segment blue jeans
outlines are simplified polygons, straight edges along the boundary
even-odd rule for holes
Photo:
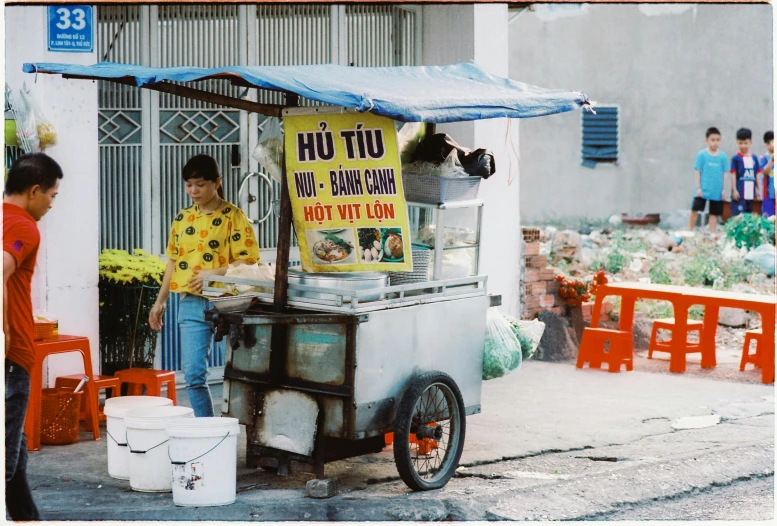
[[[210,322],[205,321],[204,312],[212,307],[210,302],[205,298],[187,293],[179,302],[178,323],[180,333],[181,355],[181,363],[186,382],[188,395],[193,409],[195,417],[206,417],[215,416],[210,391],[207,384],[208,368],[208,359],[213,345],[213,335]]]
[[[40,520],[40,516],[34,501],[27,481],[26,470],[28,458],[24,425],[30,392],[30,376],[21,366],[6,358],[5,363],[5,459],[6,505],[8,514],[14,521]]]

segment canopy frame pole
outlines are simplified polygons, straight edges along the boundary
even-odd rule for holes
[[[281,174],[281,191],[279,217],[279,227],[276,263],[273,311],[279,313],[285,313],[288,296],[288,277],[289,257],[292,233],[292,211],[287,174],[286,152],[284,151]],[[270,368],[270,376],[278,382],[285,377],[285,365],[288,360],[288,333],[287,328],[281,325],[274,324],[272,328],[271,339]],[[299,106],[299,96],[290,92],[286,92],[285,97],[286,106]]]
[[[280,117],[284,106],[278,105],[264,104],[213,93],[198,89],[165,82],[160,82],[141,86],[137,86],[135,82],[128,79],[119,78],[115,79],[101,79],[107,81],[130,86],[144,88],[173,95],[227,107],[262,114],[269,117]],[[95,80],[88,77],[73,75],[61,75],[67,79],[84,79]]]

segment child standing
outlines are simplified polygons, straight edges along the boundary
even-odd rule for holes
[[[707,202],[709,199],[709,226],[712,233],[716,232],[718,216],[722,215],[725,174],[728,168],[727,156],[719,148],[721,137],[720,131],[716,127],[711,127],[706,132],[705,140],[707,147],[698,153],[694,166],[696,187],[689,222],[689,230],[693,230],[699,213],[704,211]]]
[[[736,138],[738,153],[731,158],[731,168],[732,194],[731,211],[734,216],[744,213],[751,213],[753,208],[753,201],[760,198],[761,193],[757,183],[757,177],[761,172],[758,158],[750,152],[752,141],[752,133],[750,129],[742,128],[736,132]]]
[[[774,160],[774,135],[773,131],[767,131],[763,137],[767,153],[761,157],[760,162],[763,171],[764,179],[764,197],[762,207],[762,214],[766,217],[770,217],[775,215],[775,189],[773,168]]]

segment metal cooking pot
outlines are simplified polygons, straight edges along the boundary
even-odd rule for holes
[[[302,272],[301,267],[291,267],[288,271],[288,281],[290,285],[300,285],[340,290],[358,291],[388,287],[388,277],[387,273],[373,272],[343,273],[308,273]],[[289,297],[299,297],[321,299],[333,299],[333,296],[314,292],[294,290],[290,286]],[[373,301],[385,299],[385,294],[377,294],[359,298],[359,301]]]

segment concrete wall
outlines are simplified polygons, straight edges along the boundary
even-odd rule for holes
[[[580,90],[599,103],[620,105],[620,128],[619,161],[617,165],[598,164],[593,170],[581,166],[581,116],[578,112],[521,121],[521,217],[524,222],[578,218],[605,218],[614,213],[660,213],[689,208],[694,187],[693,164],[697,152],[704,147],[704,132],[709,126],[717,126],[723,133],[722,149],[729,157],[736,152],[735,130],[744,126],[753,130],[755,151],[763,154],[762,134],[773,127],[773,75],[772,6],[768,5],[533,5],[534,11],[524,11],[509,25],[510,77],[532,84]]]
[[[455,123],[437,126],[439,132],[449,133],[460,145],[471,148],[487,148],[492,150],[496,160],[497,172],[480,186],[479,197],[485,202],[480,273],[489,276],[488,291],[503,295],[503,311],[517,315],[519,308],[519,262],[521,258],[521,238],[519,210],[517,122],[510,122],[506,119],[492,119],[483,121]],[[497,75],[507,76],[508,55],[507,22],[508,13],[506,4],[466,5],[423,6],[423,65],[439,65],[472,61]]]
[[[58,130],[58,143],[45,151],[62,166],[64,176],[53,209],[40,221],[41,243],[33,286],[33,307],[59,316],[59,333],[90,337],[92,366],[99,371],[98,342],[99,311],[98,288],[99,224],[97,106],[97,84],[89,81],[67,80],[53,76],[25,74],[21,69],[24,62],[64,62],[90,64],[98,61],[96,53],[56,53],[47,51],[46,40],[47,9],[40,6],[5,7],[5,80],[16,93],[24,82],[40,103],[43,111]],[[80,355],[71,354],[52,357],[43,373],[52,386],[56,375],[75,374],[82,371]]]

